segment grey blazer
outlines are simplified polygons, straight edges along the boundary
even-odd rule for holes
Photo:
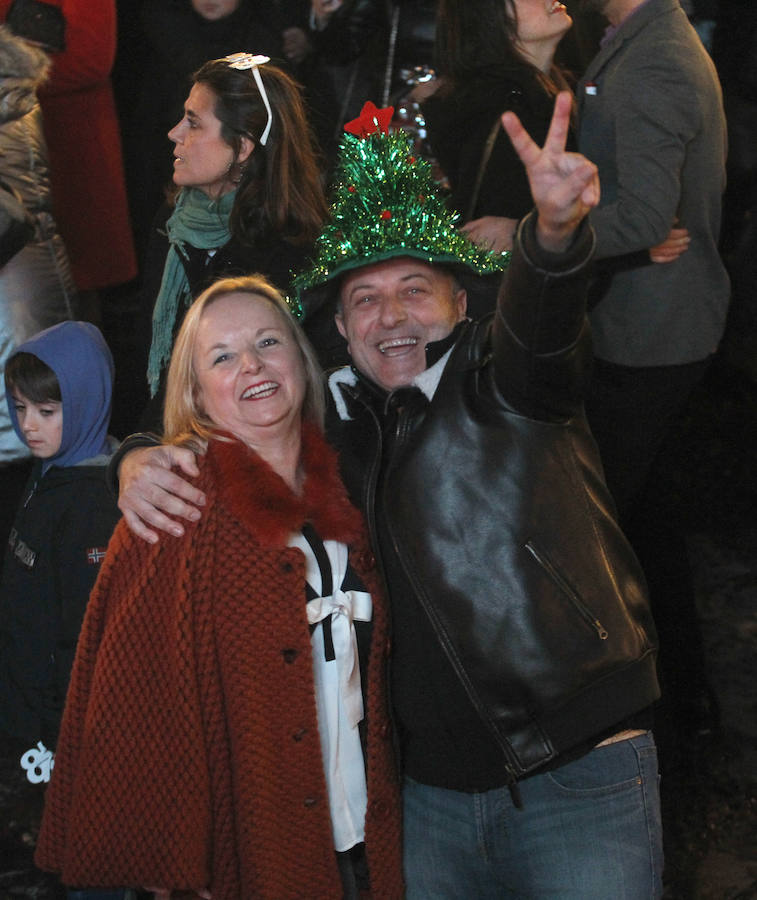
[[[627,18],[592,61],[578,87],[579,150],[598,165],[602,194],[600,205],[591,215],[597,238],[598,275],[591,321],[596,356],[608,361],[631,366],[675,365],[702,360],[715,351],[724,328],[729,296],[729,281],[717,249],[725,175],[726,129],[720,88],[715,68],[677,0],[649,0]],[[651,264],[646,250],[665,239],[675,219],[689,229],[692,241],[687,252],[671,264]]]

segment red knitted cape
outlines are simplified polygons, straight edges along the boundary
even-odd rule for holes
[[[387,620],[359,513],[349,503],[338,476],[335,454],[312,428],[304,437],[305,487],[299,499],[259,457],[237,443],[211,442],[197,483],[209,500],[200,521],[180,539],[165,536],[153,547],[132,536],[123,522],[117,528],[90,601],[78,647],[36,858],[38,865],[61,873],[64,883],[80,886],[158,886],[196,890],[210,887],[214,900],[337,898],[342,894],[334,853],[315,708],[310,640],[304,601],[304,558],[299,550],[284,546],[289,535],[309,519],[321,537],[349,543],[352,562],[374,597],[373,634],[369,661],[366,722],[368,732],[366,841],[373,897],[402,897],[398,789],[393,769],[385,691]]]

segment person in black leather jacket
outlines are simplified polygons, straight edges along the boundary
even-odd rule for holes
[[[330,436],[339,449],[345,482],[366,516],[389,593],[393,618],[392,697],[404,772],[404,865],[408,898],[556,896],[568,898],[659,897],[662,861],[656,755],[644,712],[657,697],[654,630],[639,565],[618,527],[581,400],[588,350],[585,292],[594,236],[584,217],[599,197],[595,168],[582,157],[564,151],[571,97],[562,93],[542,152],[511,113],[503,122],[529,174],[537,209],[519,227],[513,258],[494,316],[474,324],[465,320],[465,295],[450,269],[418,258],[411,244],[356,259],[339,273],[337,323],[349,346],[353,366],[331,374]],[[185,515],[202,497],[167,468],[176,463],[191,473],[192,457],[145,447],[121,463],[121,507],[135,531],[156,540],[152,527],[180,529],[152,507],[156,486],[167,492],[159,505],[171,515]]]

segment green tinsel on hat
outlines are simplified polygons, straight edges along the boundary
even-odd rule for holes
[[[401,256],[409,256],[433,263],[463,266],[480,275],[505,270],[509,261],[509,253],[493,253],[477,246],[455,227],[459,214],[449,211],[437,189],[429,162],[414,155],[410,136],[401,131],[388,133],[393,109],[376,109],[373,103],[366,103],[359,118],[345,125],[346,135],[342,138],[334,199],[331,206],[329,222],[316,242],[315,260],[311,269],[297,276],[293,283],[296,298],[292,304],[297,314],[302,315],[302,293],[318,287],[350,270]]]

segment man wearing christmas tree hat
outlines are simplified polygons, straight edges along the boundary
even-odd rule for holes
[[[476,323],[465,318],[466,298],[456,276],[461,267],[481,271],[498,262],[460,241],[450,218],[437,206],[431,179],[401,136],[386,133],[385,110],[366,109],[343,144],[339,188],[313,271],[298,282],[300,303],[309,311],[331,303],[353,364],[330,374],[329,437],[339,449],[344,480],[366,517],[392,604],[391,694],[404,775],[405,878],[408,898],[503,897],[636,898],[661,896],[662,859],[656,753],[645,712],[657,696],[655,639],[640,568],[617,525],[596,449],[582,413],[582,391],[590,349],[584,308],[588,265],[595,239],[585,217],[600,196],[595,167],[582,156],[564,152],[571,97],[561,94],[544,148],[537,148],[511,112],[502,121],[527,170],[537,209],[522,221],[494,314]],[[151,448],[132,453],[121,466],[122,508],[137,534],[180,528],[164,514],[189,517],[202,497],[167,468],[175,464],[192,474],[195,460],[174,448]]]

